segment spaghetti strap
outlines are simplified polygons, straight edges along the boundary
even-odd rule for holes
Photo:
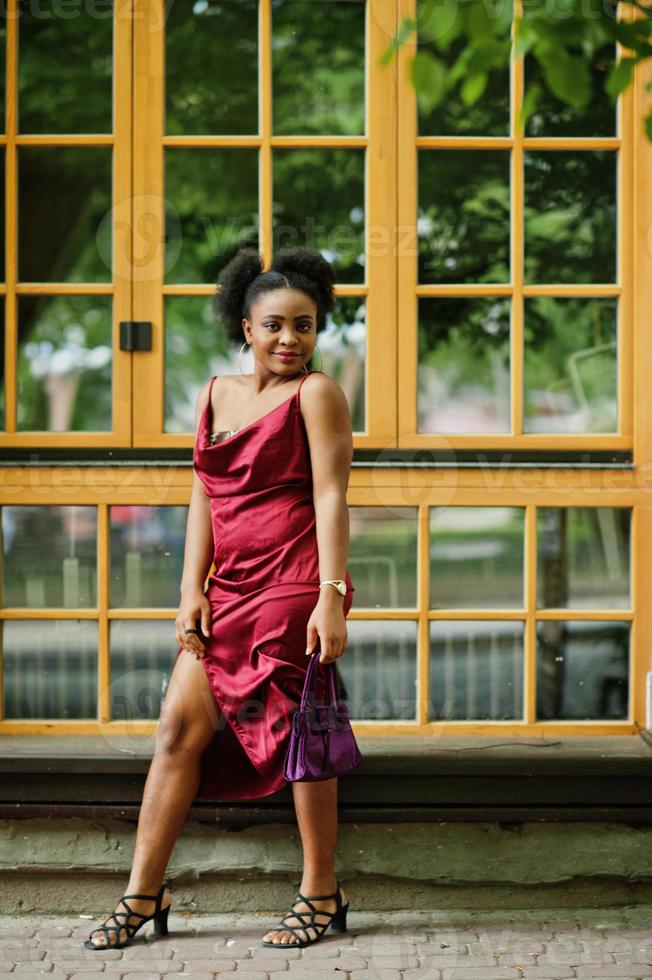
[[[312,372],[304,372],[302,377],[298,385],[295,394],[297,399],[297,403],[300,407],[300,395],[299,395],[301,387],[306,379]]]
[[[215,375],[211,377],[209,385],[206,416],[208,431],[212,431],[213,414],[212,401],[212,395],[213,383],[219,376]]]

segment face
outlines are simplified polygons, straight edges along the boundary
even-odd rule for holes
[[[292,375],[301,370],[313,353],[317,340],[316,332],[317,306],[311,298],[300,290],[289,288],[281,288],[265,292],[250,308],[251,321],[243,318],[242,324],[247,342],[251,344],[255,358],[263,366],[275,373]],[[295,356],[280,356],[284,354]]]

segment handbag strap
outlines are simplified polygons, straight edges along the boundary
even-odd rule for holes
[[[316,682],[320,648],[319,645],[310,657],[303,688],[300,708],[301,712],[305,709],[311,694],[316,695]],[[331,703],[335,708],[337,705],[337,696],[335,682],[335,666],[334,662],[328,662],[323,665],[326,669],[329,677],[331,699]],[[313,698],[310,703],[315,703]]]

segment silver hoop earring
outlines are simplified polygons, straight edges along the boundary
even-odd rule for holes
[[[242,345],[239,352],[238,359],[239,366],[240,372],[244,377],[245,375],[246,377],[245,372],[242,371],[241,362],[241,358],[244,346],[245,347],[249,347],[250,345],[245,341]]]

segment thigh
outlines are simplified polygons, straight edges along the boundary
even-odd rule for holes
[[[203,662],[184,649],[177,656],[161,709],[157,741],[162,747],[171,749],[182,748],[202,751],[211,740],[220,722],[221,713],[212,692]]]

